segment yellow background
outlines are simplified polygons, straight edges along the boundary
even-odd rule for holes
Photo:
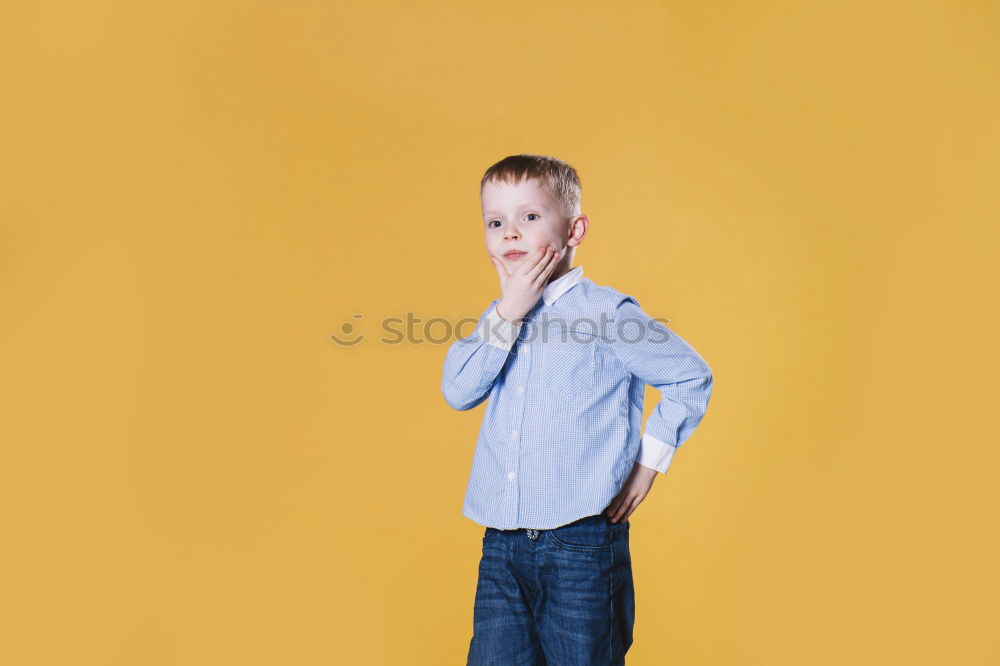
[[[996,2],[367,2],[170,0],[161,2],[5,2],[0,9],[0,313],[0,662],[13,665],[460,664],[468,647],[482,529],[460,514],[482,409],[454,413],[439,394],[446,344],[378,342],[383,317],[476,317],[500,292],[482,237],[477,182],[490,163],[519,152],[556,155],[578,168],[591,229],[576,256],[587,277],[631,294],[695,346],[713,368],[716,388],[705,420],[631,519],[637,614],[629,665],[997,664],[1000,660],[1000,460],[997,407],[1000,11]],[[330,341],[347,321],[367,337],[351,349]]]

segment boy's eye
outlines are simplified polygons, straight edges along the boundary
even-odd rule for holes
[[[498,220],[492,220],[486,223],[489,228],[493,228],[493,223],[496,222],[501,222]],[[536,218],[540,216],[539,215],[534,213],[530,213],[526,215],[528,216],[526,217],[532,217]]]

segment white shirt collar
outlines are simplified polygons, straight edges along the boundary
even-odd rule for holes
[[[577,266],[557,279],[547,284],[543,290],[543,299],[546,305],[550,305],[556,301],[559,297],[582,280],[583,274],[582,266]]]

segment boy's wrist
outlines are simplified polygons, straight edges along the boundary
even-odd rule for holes
[[[488,313],[477,330],[480,337],[484,342],[505,350],[509,351],[517,338],[522,324],[518,321],[512,322],[505,319],[501,316],[498,302]]]
[[[512,324],[516,324],[518,319],[522,317],[513,317],[507,315],[507,311],[508,307],[501,301],[496,304],[496,311],[499,316],[504,320]],[[503,310],[501,310],[501,306],[503,306]]]

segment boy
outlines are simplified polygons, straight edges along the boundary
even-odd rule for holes
[[[581,266],[572,267],[575,248],[583,242],[590,220],[580,212],[580,184],[574,168],[553,157],[516,154],[489,167],[480,184],[487,253],[499,275],[502,296],[481,314],[475,333],[451,344],[444,362],[442,392],[450,407],[466,411],[489,399],[475,449],[462,514],[485,528],[467,664],[578,666],[622,664],[633,639],[634,597],[629,546],[629,516],[646,496],[657,473],[665,473],[678,447],[691,436],[707,409],[713,382],[710,368],[689,344],[645,313],[634,298],[583,277]],[[641,431],[645,383],[657,388],[663,397]]]

